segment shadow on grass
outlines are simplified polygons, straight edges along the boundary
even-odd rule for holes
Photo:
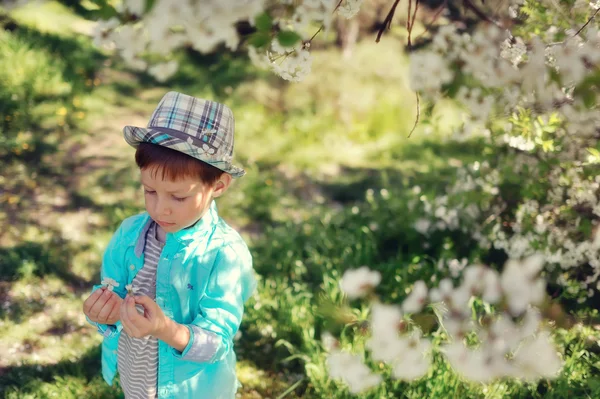
[[[213,100],[229,103],[232,90],[244,82],[260,79],[273,79],[272,73],[258,69],[252,65],[246,54],[241,52],[232,52],[223,48],[218,48],[211,54],[202,54],[189,47],[177,51],[175,56],[179,62],[179,68],[175,74],[165,82],[159,82],[147,73],[136,73],[133,78],[125,81],[117,80],[109,82],[113,88],[120,94],[126,97],[135,97],[141,90],[162,87],[167,89],[190,94],[197,93],[210,93]],[[124,72],[129,72],[123,65],[116,65],[114,69]]]
[[[2,270],[0,277],[0,281],[10,281],[19,279],[21,277],[34,276],[43,277],[50,274],[55,275],[74,288],[80,288],[85,286],[89,283],[69,270],[69,266],[72,260],[71,255],[73,251],[68,242],[60,238],[59,233],[55,232],[52,239],[48,242],[37,242],[27,241],[10,248],[0,248],[0,270]]]
[[[426,140],[415,144],[409,143],[397,148],[391,148],[388,154],[381,154],[393,159],[387,163],[393,165],[382,168],[364,168],[344,167],[336,177],[320,184],[322,192],[330,200],[344,204],[364,200],[365,192],[369,189],[377,190],[384,189],[396,189],[401,188],[409,190],[415,186],[442,191],[453,179],[456,175],[456,167],[471,162],[481,159],[486,145],[480,141],[460,142],[447,142]]]
[[[79,93],[93,91],[93,86],[86,83],[87,79],[93,79],[100,68],[106,57],[99,52],[92,44],[89,38],[81,35],[70,37],[45,32],[41,32],[29,27],[15,24],[13,20],[13,24],[5,22],[4,26],[13,34],[24,41],[32,48],[41,50],[49,53],[56,57],[65,61],[63,73],[66,80],[73,84],[73,91]]]
[[[29,394],[36,395],[40,393],[42,384],[47,383],[54,383],[58,386],[65,384],[64,388],[57,388],[73,395],[75,388],[69,385],[69,379],[74,378],[78,379],[80,384],[77,388],[79,392],[89,398],[122,398],[123,394],[116,386],[110,387],[99,380],[100,370],[100,345],[86,351],[77,361],[63,360],[55,364],[46,365],[28,364],[18,366],[0,367],[0,396],[7,397],[23,397]],[[87,385],[94,380],[94,386]]]

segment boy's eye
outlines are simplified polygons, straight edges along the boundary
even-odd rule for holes
[[[151,190],[144,189],[144,192],[147,194],[155,194],[155,191],[151,191]]]
[[[181,202],[185,201],[187,197],[183,198],[173,197],[176,201]]]

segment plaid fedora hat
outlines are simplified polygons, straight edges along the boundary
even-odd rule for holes
[[[182,152],[192,157],[209,164],[237,178],[242,176],[246,173],[242,168],[232,165],[234,141],[234,118],[231,109],[224,105],[216,102],[201,99],[172,91],[165,94],[154,111],[146,128],[131,126],[125,126],[123,130],[124,137],[127,143],[135,148],[142,142],[146,142],[156,144]]]

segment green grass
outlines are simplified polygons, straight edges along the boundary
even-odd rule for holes
[[[259,291],[249,302],[237,347],[242,398],[350,398],[345,388],[327,377],[319,338],[323,331],[344,332],[343,345],[360,349],[365,339],[358,330],[333,322],[330,305],[346,306],[337,284],[344,270],[366,264],[385,275],[378,292],[386,301],[400,301],[414,281],[441,276],[434,265],[438,257],[478,257],[480,250],[465,234],[437,234],[425,240],[411,228],[416,216],[407,205],[418,196],[410,190],[417,184],[429,195],[441,192],[453,179],[457,165],[481,159],[486,147],[480,142],[455,143],[444,138],[458,122],[453,104],[444,104],[407,139],[416,117],[416,98],[407,86],[406,62],[395,39],[358,45],[350,62],[332,47],[315,53],[314,72],[305,83],[289,84],[251,66],[242,55],[204,56],[181,51],[182,70],[168,83],[160,86],[145,74],[134,73],[91,47],[90,39],[67,28],[74,24],[78,33],[85,22],[59,3],[49,2],[39,9],[29,7],[11,15],[10,29],[0,31],[0,187],[0,223],[8,228],[0,233],[0,395],[10,398],[122,398],[120,387],[108,387],[99,376],[99,336],[83,320],[80,306],[98,275],[101,255],[113,230],[123,218],[144,209],[131,148],[124,143],[119,132],[125,124],[144,125],[158,100],[170,89],[226,102],[236,111],[236,159],[249,171],[219,202],[220,213],[249,240],[259,278]],[[487,386],[466,383],[453,373],[439,356],[426,378],[410,384],[389,380],[363,398],[525,398],[600,397],[598,342],[600,335],[594,328],[577,327],[556,332],[557,344],[567,363],[558,380],[529,384],[503,380]],[[366,304],[353,303],[352,317],[362,321],[366,316]]]

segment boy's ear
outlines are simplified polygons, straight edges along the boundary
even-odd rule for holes
[[[227,173],[223,173],[219,179],[215,184],[214,188],[213,195],[214,198],[219,197],[226,192],[231,183],[232,179],[231,175]]]

